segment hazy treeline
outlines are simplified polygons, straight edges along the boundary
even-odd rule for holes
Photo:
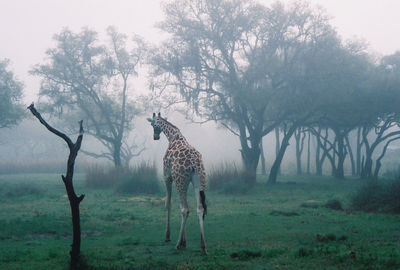
[[[382,160],[392,143],[400,138],[399,119],[400,83],[400,52],[381,57],[370,54],[362,42],[342,40],[330,23],[328,16],[324,11],[305,2],[298,2],[288,6],[279,1],[267,6],[251,1],[175,0],[164,5],[165,19],[157,26],[168,34],[168,38],[155,46],[136,36],[130,37],[111,27],[107,29],[107,40],[100,41],[97,33],[86,27],[76,34],[66,28],[54,36],[55,46],[48,49],[44,61],[32,68],[31,73],[41,79],[38,108],[51,115],[67,128],[74,127],[78,119],[83,119],[87,133],[97,140],[99,147],[84,153],[96,158],[107,158],[117,167],[129,165],[133,157],[140,155],[145,148],[142,142],[131,140],[139,131],[134,125],[135,119],[152,109],[173,108],[185,111],[191,119],[203,122],[212,121],[235,136],[240,146],[240,153],[248,185],[254,185],[259,164],[265,164],[263,137],[275,137],[274,160],[269,167],[269,183],[275,183],[289,144],[292,144],[298,174],[314,172],[321,175],[326,167],[331,168],[332,176],[344,178],[346,165],[352,174],[365,178],[377,178],[382,165]],[[0,81],[2,90],[0,127],[6,127],[19,122],[22,84],[12,76],[7,60],[0,64]],[[147,81],[150,90],[140,94],[132,88],[133,78],[137,77],[142,67],[139,79]]]

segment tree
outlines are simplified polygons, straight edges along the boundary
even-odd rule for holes
[[[23,116],[23,107],[21,103],[22,95],[23,84],[15,78],[13,72],[8,70],[9,60],[5,59],[0,61],[0,128],[9,127],[16,124]]]
[[[69,150],[69,154],[67,164],[67,172],[65,176],[61,175],[63,181],[65,186],[70,204],[71,212],[72,216],[73,234],[73,242],[71,246],[70,256],[71,258],[70,265],[70,269],[74,270],[78,269],[78,266],[80,258],[81,234],[80,223],[80,213],[79,206],[85,195],[83,194],[78,197],[75,192],[73,184],[73,179],[75,160],[78,154],[82,142],[84,130],[82,125],[83,121],[79,121],[80,128],[79,129],[79,135],[75,143],[66,135],[58,130],[49,125],[42,117],[40,113],[35,109],[33,102],[28,108],[35,117],[51,132],[57,136],[61,138],[67,143]]]
[[[46,111],[54,115],[68,114],[71,120],[75,121],[78,115],[83,115],[87,126],[87,134],[94,136],[106,148],[108,152],[98,153],[84,152],[95,157],[102,157],[113,161],[116,167],[122,166],[121,151],[125,157],[130,153],[134,147],[126,142],[128,132],[133,129],[133,119],[141,110],[138,104],[134,103],[131,98],[130,79],[137,75],[137,68],[144,55],[145,46],[141,39],[137,37],[133,39],[131,51],[127,47],[127,36],[118,32],[111,27],[107,30],[109,45],[100,45],[97,39],[97,33],[88,29],[84,29],[78,34],[74,33],[67,29],[63,30],[60,34],[55,35],[56,47],[48,50],[46,54],[48,58],[47,63],[34,66],[32,74],[40,76],[42,81],[39,95],[46,107]]]
[[[319,53],[311,57],[308,64],[311,74],[307,83],[308,87],[319,89],[314,97],[315,103],[319,104],[316,116],[316,122],[319,127],[318,132],[315,125],[311,127],[314,134],[317,138],[319,149],[324,150],[321,159],[317,158],[317,163],[326,158],[331,162],[333,176],[340,179],[344,178],[344,164],[348,151],[346,140],[348,134],[360,124],[365,115],[366,109],[360,99],[365,91],[365,86],[369,79],[371,68],[371,63],[368,57],[363,51],[363,47],[355,43],[343,44],[339,39],[332,39],[327,42],[325,47],[316,53]],[[335,135],[329,139],[327,131],[323,137],[320,129],[328,129]],[[317,164],[317,173],[321,173],[322,164]]]
[[[361,166],[361,170],[360,174],[361,178],[373,178],[377,179],[381,165],[381,161],[385,154],[390,143],[400,139],[400,133],[399,129],[400,123],[400,111],[398,105],[400,101],[400,82],[399,78],[400,70],[400,52],[382,58],[371,74],[366,93],[361,98],[365,108],[369,108],[365,111],[363,120],[360,126],[360,136],[365,155]],[[382,144],[384,144],[382,151],[378,158],[376,159],[375,170],[373,170],[373,156]]]
[[[297,171],[297,175],[302,175],[302,168],[301,159],[302,153],[304,149],[304,141],[306,137],[306,130],[303,128],[299,128],[295,131],[294,135],[296,143],[295,147],[296,149],[296,159]]]
[[[177,91],[199,116],[208,121],[216,121],[239,138],[241,146],[240,150],[245,170],[249,175],[248,184],[252,186],[255,182],[256,171],[260,156],[260,143],[262,138],[292,116],[298,115],[300,106],[291,104],[296,99],[282,100],[298,90],[289,86],[289,78],[299,66],[295,64],[305,44],[311,44],[331,29],[327,26],[325,18],[305,5],[297,5],[287,9],[280,2],[269,8],[250,1],[226,0],[222,1],[204,0],[176,0],[164,6],[166,18],[160,25],[162,29],[168,32],[171,36],[154,54],[152,61],[154,67],[152,84],[154,88],[164,90],[170,88]],[[282,150],[282,158],[286,145]],[[295,120],[289,123],[299,123]],[[279,159],[276,166],[280,166]]]

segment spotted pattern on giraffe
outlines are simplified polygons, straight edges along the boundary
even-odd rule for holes
[[[161,131],[165,134],[169,142],[169,145],[163,159],[163,170],[167,194],[166,202],[167,216],[166,242],[170,242],[170,212],[171,190],[172,181],[174,182],[180,198],[181,206],[182,222],[180,232],[180,236],[176,248],[186,247],[186,238],[185,227],[187,218],[189,214],[189,210],[187,202],[187,192],[188,186],[192,181],[195,192],[197,203],[197,213],[199,218],[201,237],[201,247],[204,253],[207,254],[204,234],[203,223],[204,217],[207,211],[204,192],[207,184],[205,170],[200,152],[190,145],[177,127],[170,123],[159,114],[156,116],[153,112],[153,118],[147,119],[153,127],[154,131],[153,140],[159,140]]]

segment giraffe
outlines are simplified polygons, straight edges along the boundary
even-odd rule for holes
[[[153,127],[154,131],[153,140],[159,140],[161,132],[164,132],[169,142],[169,145],[163,159],[163,170],[166,189],[166,204],[167,214],[165,239],[166,243],[170,241],[170,216],[171,200],[172,182],[174,182],[180,199],[180,205],[182,217],[179,238],[175,249],[186,248],[186,237],[185,228],[187,219],[189,214],[189,210],[187,202],[187,191],[190,181],[193,185],[197,204],[197,213],[199,221],[201,237],[201,247],[204,253],[207,255],[203,223],[207,208],[205,201],[206,176],[201,154],[195,148],[188,144],[187,140],[181,133],[179,129],[162,117],[159,112],[157,117],[153,112],[153,117],[147,119]]]

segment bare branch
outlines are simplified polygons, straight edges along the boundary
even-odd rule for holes
[[[63,133],[52,127],[44,120],[39,112],[35,109],[34,105],[33,101],[31,105],[27,107],[36,118],[51,132],[60,137],[68,144],[69,148],[73,148],[73,144],[71,140],[68,136]],[[80,127],[82,128],[82,123],[80,123]],[[82,130],[82,135],[83,133],[83,128]]]

